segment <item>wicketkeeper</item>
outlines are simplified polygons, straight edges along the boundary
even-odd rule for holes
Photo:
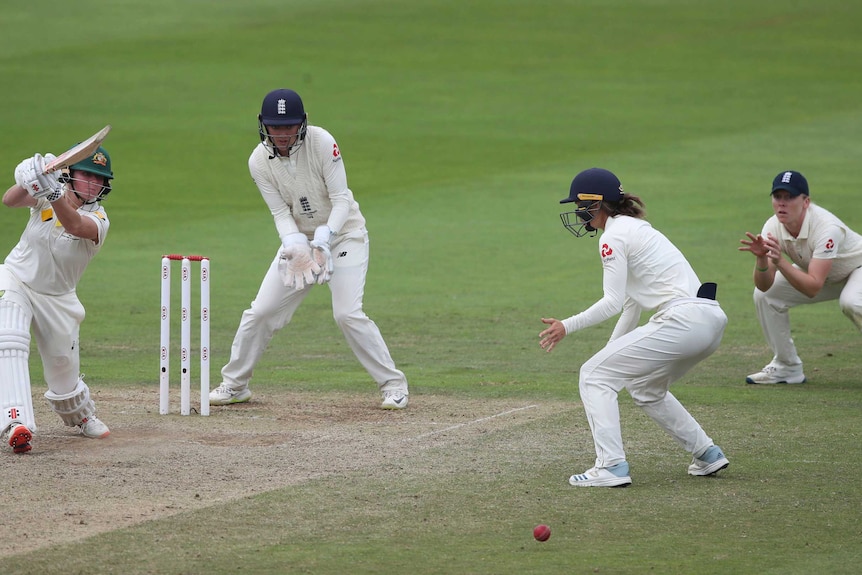
[[[10,207],[29,207],[30,218],[20,240],[0,266],[0,415],[0,430],[15,453],[26,453],[32,449],[31,440],[36,429],[28,364],[31,328],[37,343],[48,388],[44,398],[67,426],[77,427],[85,437],[102,438],[109,435],[109,428],[95,416],[96,410],[88,387],[79,371],[79,328],[86,312],[76,294],[76,287],[88,264],[102,247],[109,228],[109,220],[100,202],[111,190],[112,174],[110,156],[101,146],[91,157],[71,166],[66,176],[56,172],[44,174],[44,166],[55,156],[38,154],[21,162],[15,170],[15,183],[3,195],[3,205]]]
[[[334,318],[355,355],[377,384],[382,396],[383,409],[404,409],[408,402],[408,385],[404,374],[397,369],[377,326],[364,312],[362,304],[369,258],[369,241],[364,219],[348,185],[341,153],[333,136],[323,128],[309,125],[301,97],[294,90],[278,89],[265,95],[258,121],[260,141],[251,154],[248,162],[251,175],[272,215],[281,243],[250,308],[243,313],[232,347],[229,361],[222,369],[222,383],[210,393],[210,404],[218,405],[246,402],[251,398],[249,384],[253,371],[275,332],[285,326],[313,286],[329,284]]]

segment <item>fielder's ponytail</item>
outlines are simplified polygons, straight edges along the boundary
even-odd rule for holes
[[[624,215],[640,219],[646,219],[645,207],[643,201],[637,196],[626,193],[621,201],[612,203],[608,202],[602,202],[611,216]]]

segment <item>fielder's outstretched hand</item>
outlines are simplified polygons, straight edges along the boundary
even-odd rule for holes
[[[766,257],[777,267],[782,257],[781,243],[771,234],[767,234],[767,237],[763,239],[763,244],[767,250]]]
[[[755,235],[749,232],[744,233],[748,238],[748,240],[743,239],[739,242],[744,245],[738,248],[739,251],[748,251],[758,257],[765,257],[768,253],[768,249],[764,242],[764,238],[760,235]]]
[[[539,334],[541,347],[548,352],[552,351],[558,342],[562,340],[566,335],[566,331],[561,321],[553,318],[542,318],[542,322],[550,326],[544,330]]]

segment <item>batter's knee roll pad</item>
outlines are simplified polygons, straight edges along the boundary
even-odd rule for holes
[[[53,411],[58,414],[67,426],[77,426],[85,419],[95,415],[95,404],[91,398],[88,386],[81,380],[79,380],[76,389],[67,394],[61,395],[56,394],[50,390],[45,393],[45,397]]]

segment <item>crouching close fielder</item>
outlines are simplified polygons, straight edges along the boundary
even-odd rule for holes
[[[773,178],[771,198],[774,215],[766,221],[760,234],[747,233],[739,249],[753,254],[756,258],[753,272],[755,309],[773,358],[762,370],[745,377],[748,384],[800,384],[806,382],[801,359],[791,336],[789,309],[802,305],[838,299],[840,310],[862,331],[862,237],[829,211],[811,202],[808,181],[800,172],[784,171]]]
[[[618,178],[606,169],[592,168],[579,173],[572,182],[569,196],[560,203],[577,203],[576,211],[561,214],[564,226],[578,237],[600,229],[599,250],[603,267],[603,298],[584,311],[564,320],[542,318],[549,327],[539,334],[542,348],[550,352],[566,335],[607,320],[623,310],[607,345],[581,366],[579,378],[580,395],[593,436],[596,454],[595,466],[581,474],[572,475],[569,480],[572,486],[624,487],[632,484],[621,435],[618,393],[625,388],[637,404],[693,457],[687,473],[699,476],[711,475],[728,466],[729,462],[692,416],[668,390],[670,385],[718,348],[727,322],[726,316],[715,299],[715,284],[701,284],[693,269],[680,251],[662,234],[645,221],[642,199],[624,192]],[[641,310],[655,310],[655,314],[642,326],[638,327]]]
[[[383,409],[404,409],[408,402],[408,385],[404,374],[396,368],[377,325],[364,313],[362,304],[369,259],[369,246],[365,220],[347,184],[346,172],[339,149],[332,135],[323,128],[308,125],[303,103],[296,91],[278,88],[265,96],[259,117],[260,142],[249,157],[250,173],[273,217],[281,243],[250,308],[243,313],[233,342],[229,361],[222,369],[222,383],[210,393],[210,404],[218,405],[246,402],[252,397],[249,385],[253,370],[275,333],[286,325],[314,285],[329,283],[334,318],[355,355],[377,384],[382,396]]]
[[[109,428],[95,416],[95,405],[79,371],[79,328],[86,312],[76,294],[76,287],[90,261],[101,249],[109,228],[109,220],[100,202],[110,191],[113,176],[107,151],[100,147],[92,156],[72,166],[67,177],[55,173],[43,174],[44,166],[54,155],[37,155],[20,163],[15,171],[16,184],[6,191],[2,200],[5,207],[30,207],[30,218],[19,241],[0,266],[0,413],[0,430],[15,453],[26,453],[32,449],[31,440],[36,430],[28,365],[31,327],[42,360],[48,391],[44,394],[49,404],[67,426],[77,427],[85,437],[102,438],[109,435]]]

